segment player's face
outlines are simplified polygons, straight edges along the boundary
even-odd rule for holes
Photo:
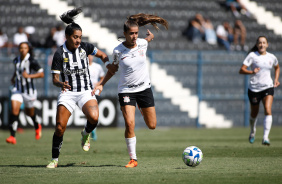
[[[257,42],[258,53],[259,52],[261,54],[265,54],[266,52],[267,47],[268,49],[268,43],[266,38],[264,37],[260,37]]]
[[[134,46],[136,45],[136,41],[138,37],[139,27],[135,26],[134,27],[130,27],[128,31],[123,33],[125,34],[124,35],[126,39],[126,45],[130,46]]]
[[[67,42],[67,46],[69,50],[73,50],[78,48],[81,42],[82,34],[83,33],[79,30],[74,30],[74,31],[72,35],[66,35]]]
[[[28,44],[24,43],[20,45],[19,50],[21,57],[25,57],[28,52],[29,52],[29,48]]]

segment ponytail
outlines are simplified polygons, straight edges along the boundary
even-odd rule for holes
[[[126,32],[128,31],[130,27],[135,26],[141,27],[142,26],[149,24],[153,25],[156,30],[159,30],[159,26],[158,28],[157,23],[161,24],[162,25],[167,29],[168,29],[168,22],[164,19],[158,16],[154,15],[147,14],[141,13],[138,14],[129,16],[128,18],[127,16],[127,20],[124,25],[124,32]]]
[[[78,30],[82,31],[81,27],[77,24],[74,21],[74,20],[77,16],[78,14],[82,12],[82,8],[75,8],[72,10],[70,10],[64,13],[60,16],[60,18],[64,23],[68,24],[68,25],[65,30],[65,34],[68,35],[72,35],[74,31],[74,30]]]

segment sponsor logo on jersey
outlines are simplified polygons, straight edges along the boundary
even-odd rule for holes
[[[141,86],[145,83],[143,82],[140,83],[136,85],[135,84],[129,85],[128,84],[128,88],[133,88]]]
[[[79,55],[81,59],[85,59],[86,57],[86,52],[84,50],[81,50],[80,54],[79,52]]]
[[[140,50],[138,51],[140,56],[144,56],[144,51],[142,50]]]
[[[130,100],[129,96],[125,96],[124,98],[123,96],[124,100],[125,103],[129,103],[130,101]]]
[[[65,71],[64,69],[64,74],[69,75],[75,74],[76,75],[83,75],[87,73],[87,69],[66,69]]]
[[[69,59],[68,58],[64,58],[64,62],[69,62]]]

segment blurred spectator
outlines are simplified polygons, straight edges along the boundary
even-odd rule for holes
[[[27,42],[28,40],[28,38],[25,32],[24,33],[24,28],[22,27],[18,27],[18,29],[17,33],[14,34],[13,39],[13,43],[16,47],[17,46],[22,42]]]
[[[198,13],[199,14],[196,14],[194,18],[189,21],[188,26],[184,31],[183,34],[185,36],[194,43],[197,43],[203,40],[205,36],[205,34],[204,25],[205,21],[202,15]]]
[[[56,30],[53,36],[53,39],[56,43],[57,47],[59,47],[64,44],[65,40],[65,32],[62,26],[61,25],[57,25],[56,28]]]
[[[92,83],[93,88],[100,84],[102,81],[105,75],[105,73],[101,65],[97,63],[93,62],[93,58],[95,58],[91,55],[88,56],[89,61],[89,65],[90,79]]]
[[[53,48],[57,46],[55,40],[54,42],[53,37],[56,31],[56,28],[54,27],[50,29],[50,33],[48,35],[45,40],[44,47],[47,48]]]
[[[235,49],[239,51],[243,49],[243,50],[248,51],[249,47],[245,45],[246,33],[246,29],[241,20],[236,20],[234,26],[234,41]],[[240,40],[240,44],[239,46],[239,42]]]
[[[240,13],[237,11],[239,11],[243,14],[249,17],[253,16],[251,14],[246,8],[240,1],[241,0],[226,0],[225,4],[228,9],[231,9],[232,12],[235,17],[238,18],[240,17]]]
[[[9,43],[8,45],[8,38],[6,34],[2,32],[1,28],[0,30],[0,48],[7,47],[8,47]]]
[[[40,42],[38,40],[40,39],[36,38],[36,37],[34,33],[36,32],[36,31],[35,27],[31,26],[27,26],[26,28],[25,26],[25,32],[27,36],[28,40],[29,43],[34,47],[40,47],[42,46]]]
[[[205,41],[210,44],[213,45],[217,44],[217,39],[215,31],[212,23],[209,19],[205,19],[204,25],[205,37]]]
[[[217,29],[216,30],[217,40],[219,44],[224,46],[228,51],[233,50],[231,47],[231,43],[232,43],[234,39],[233,34],[233,30],[229,23],[224,21],[222,25],[218,25]]]

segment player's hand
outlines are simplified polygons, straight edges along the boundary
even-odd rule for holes
[[[96,86],[92,91],[91,94],[93,97],[95,95],[100,96],[100,95],[103,90],[103,86],[101,85]]]
[[[253,71],[254,74],[258,73],[260,70],[260,68],[255,68]]]
[[[25,70],[24,70],[22,74],[23,77],[25,78],[29,78],[29,76]]]
[[[274,82],[274,87],[278,87],[280,84],[280,82],[278,80]]]
[[[71,87],[68,83],[68,81],[66,81],[62,83],[62,91],[65,92],[66,92],[66,91],[71,89]]]
[[[107,67],[108,71],[113,75],[118,71],[119,66],[114,64],[108,64]]]

